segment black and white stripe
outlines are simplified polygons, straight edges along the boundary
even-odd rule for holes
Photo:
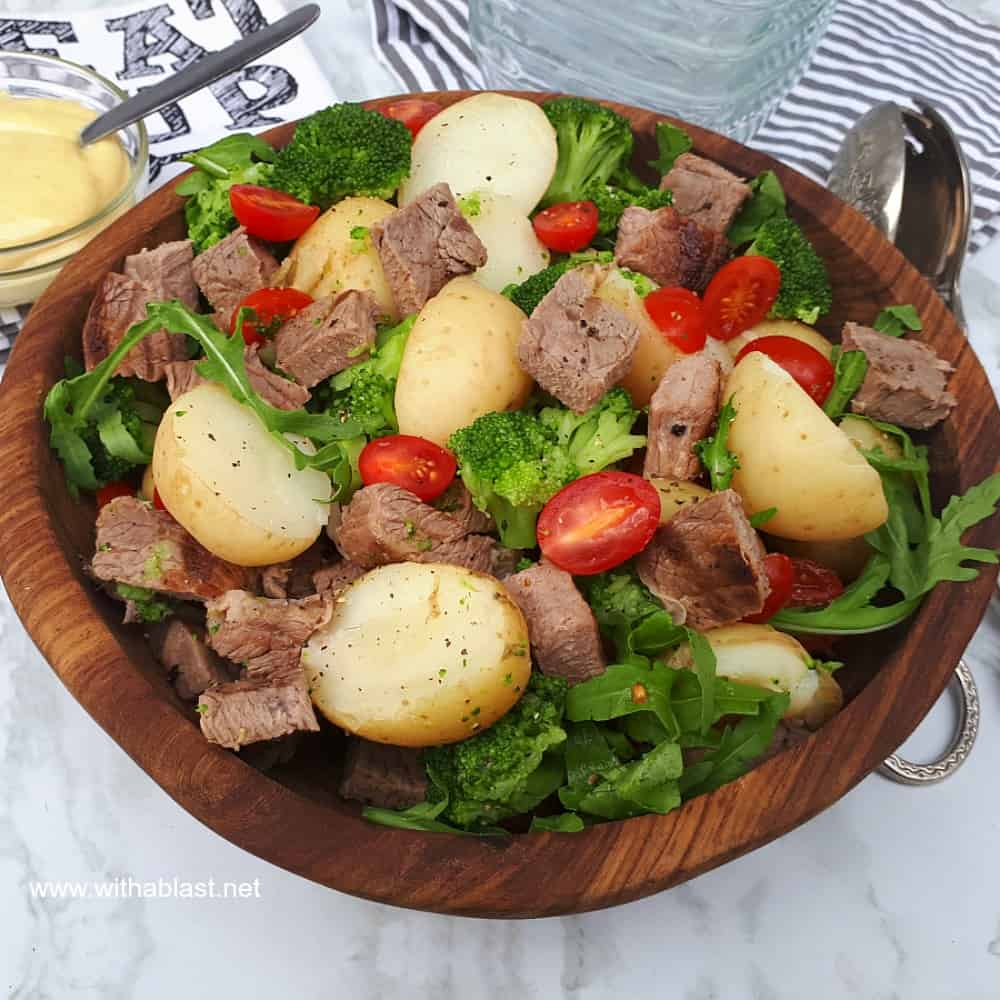
[[[819,180],[825,180],[842,138],[854,120],[875,103],[890,100],[909,105],[911,95],[923,97],[939,108],[956,131],[969,162],[975,188],[971,252],[981,249],[1000,229],[1000,28],[978,22],[937,0],[841,0],[807,73],[775,111],[751,144]],[[468,0],[370,0],[376,53],[408,91],[477,87],[483,84],[468,38]]]

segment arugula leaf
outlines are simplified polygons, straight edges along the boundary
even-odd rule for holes
[[[658,171],[662,176],[668,173],[672,168],[677,158],[691,149],[693,145],[693,141],[686,131],[667,122],[657,122],[655,131],[658,150],[658,155],[656,159],[649,161],[649,165]]]
[[[749,517],[749,521],[752,527],[758,530],[775,516],[778,512],[777,507],[772,507],[757,512]]]
[[[608,667],[605,673],[569,688],[566,700],[565,718],[572,722],[603,721],[624,717],[636,712],[653,711],[674,739],[678,735],[679,729],[670,704],[670,691],[677,672],[660,665],[615,664]]]
[[[875,320],[873,328],[878,331],[894,337],[901,337],[908,331],[920,331],[922,327],[922,322],[916,308],[912,305],[907,304],[888,307],[882,310]]]
[[[248,132],[230,135],[203,149],[185,155],[182,159],[205,173],[194,173],[180,182],[175,189],[179,195],[192,195],[208,186],[208,177],[223,179],[228,177],[231,172],[249,166],[254,159],[266,162],[274,162],[276,155],[275,150],[264,140]]]
[[[533,817],[528,832],[542,832],[575,833],[582,832],[585,828],[585,824],[582,818],[575,813],[568,812],[546,817]]]
[[[567,739],[565,745],[566,782],[571,785],[586,783],[595,775],[619,765],[619,760],[608,744],[601,728],[595,722],[587,720],[575,723],[566,727],[567,731]]]
[[[764,223],[774,218],[786,217],[786,197],[779,180],[773,171],[765,171],[749,182],[751,196],[745,203],[733,221],[727,233],[729,241],[736,247],[753,241]]]
[[[714,699],[717,661],[713,650],[705,636],[690,628],[685,628],[693,662],[695,675],[697,676],[701,692],[701,712],[699,728],[701,732],[707,731],[714,721]]]
[[[823,405],[823,410],[830,419],[837,420],[844,412],[847,406],[864,381],[868,368],[868,360],[864,352],[859,350],[851,350],[844,352],[835,347],[835,380],[828,396]]]
[[[740,467],[738,459],[728,448],[729,428],[737,413],[731,397],[720,410],[715,434],[695,444],[694,449],[710,476],[712,489],[717,492],[730,488],[734,472]]]
[[[695,734],[704,735],[708,730],[702,728],[703,714],[703,702],[701,685],[696,675],[689,669],[678,669],[671,693],[671,707],[681,733],[681,738]],[[732,681],[716,676],[714,680],[713,709],[709,726],[713,725],[722,717],[732,715],[758,715],[760,704],[774,693],[765,689]]]
[[[951,498],[938,519],[934,519],[922,548],[926,577],[923,588],[924,594],[940,581],[968,581],[976,578],[979,570],[962,564],[970,561],[993,564],[998,562],[997,552],[991,549],[967,547],[961,543],[961,536],[969,528],[991,516],[1000,500],[1000,472],[970,488],[963,496]]]
[[[400,829],[478,836],[510,836],[509,831],[499,827],[486,827],[475,830],[465,830],[436,819],[447,806],[447,797],[437,802],[422,802],[403,810],[395,810],[369,806],[362,809],[362,817],[374,823]]]
[[[808,665],[810,669],[819,670],[832,674],[846,665],[843,661],[824,660],[809,656],[808,659]]]

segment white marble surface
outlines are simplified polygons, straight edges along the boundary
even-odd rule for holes
[[[272,867],[228,844],[184,813],[91,721],[50,672],[0,595],[0,990],[21,1000],[159,1000],[272,996],[363,1000],[519,998],[602,1000],[626,996],[710,1000],[829,1000],[996,1000],[1000,995],[1000,802],[995,766],[1000,755],[1000,618],[994,608],[968,653],[984,701],[982,734],[970,761],[958,775],[939,786],[912,791],[872,776],[832,809],[780,841],[665,895],[602,913],[532,922],[470,921],[405,912],[333,893]],[[159,899],[46,901],[30,898],[30,880],[98,880],[119,877],[259,881],[260,899],[198,901]],[[360,0],[332,0],[312,42],[342,96],[371,96],[396,86],[367,56],[368,25]],[[980,255],[966,274],[965,295],[973,336],[996,389],[1000,386],[1000,243]],[[914,756],[935,751],[948,731],[951,709],[939,705],[907,746]],[[0,9],[34,8],[36,4],[0,2]]]

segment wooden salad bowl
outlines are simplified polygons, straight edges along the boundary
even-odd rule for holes
[[[370,824],[336,794],[339,746],[334,735],[308,740],[292,761],[264,775],[238,756],[204,741],[194,712],[179,700],[137,628],[120,625],[121,605],[104,596],[83,572],[93,550],[94,506],[71,499],[40,412],[47,391],[64,373],[64,355],[80,355],[80,329],[98,282],[106,272],[119,269],[125,255],[186,235],[181,200],[169,185],[148,197],[79,252],[32,311],[16,344],[0,393],[0,569],[17,613],[56,673],[88,712],[164,790],[198,819],[240,847],[304,877],[354,895],[401,906],[460,915],[528,917],[575,913],[626,902],[676,885],[785,834],[838,800],[906,739],[938,698],[984,613],[996,577],[993,567],[983,568],[974,583],[938,585],[909,623],[887,632],[845,641],[840,656],[851,665],[840,673],[849,702],[841,713],[810,738],[743,777],[666,815],[599,824],[573,836],[544,833],[493,839],[401,831]],[[937,505],[996,471],[1000,414],[983,369],[949,311],[912,266],[861,215],[797,172],[719,135],[688,126],[698,152],[747,177],[774,168],[784,186],[791,210],[828,264],[834,288],[834,310],[819,326],[835,338],[846,319],[869,323],[884,305],[914,303],[924,319],[924,338],[957,370],[950,385],[960,401],[951,418],[925,438],[931,449]],[[640,109],[611,105],[631,119],[637,134],[636,169],[654,156],[653,128],[662,117]],[[970,532],[970,545],[998,546],[1000,528],[997,517]],[[275,144],[287,143],[294,129],[289,123],[265,134]],[[449,105],[468,93],[450,92],[425,95]],[[394,98],[370,102],[377,109]],[[528,94],[536,102],[553,95]]]

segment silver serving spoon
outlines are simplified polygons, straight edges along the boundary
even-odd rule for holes
[[[84,146],[97,141],[203,88],[242,67],[298,35],[316,21],[321,12],[319,4],[307,4],[260,30],[217,52],[208,54],[190,66],[160,83],[145,89],[97,118],[80,132],[80,143]]]

